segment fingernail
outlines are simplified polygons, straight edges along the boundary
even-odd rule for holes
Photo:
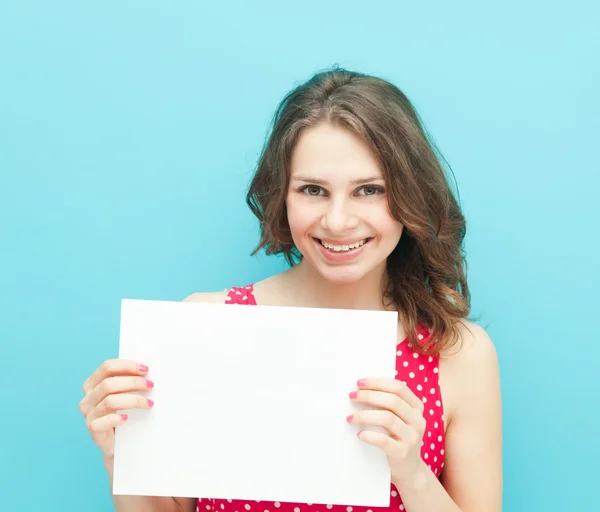
[[[144,373],[148,371],[149,367],[143,364],[140,364],[138,368],[139,371]]]
[[[154,403],[151,399],[148,399],[147,402],[149,407],[153,407]]]
[[[348,423],[352,423],[353,417],[353,415],[348,415],[350,416],[347,416],[346,420]]]
[[[126,414],[121,414],[120,416],[122,421],[126,421],[128,419],[128,415]]]
[[[349,394],[350,399],[356,399],[358,394],[358,392],[356,391],[351,391]]]
[[[357,381],[357,385],[360,387],[365,387],[367,384],[367,380],[365,379],[361,379]]]
[[[149,388],[153,388],[154,386],[154,382],[148,379],[146,379],[146,386]]]
[[[356,433],[358,434],[356,434],[359,439],[360,439],[360,434],[363,432],[360,431],[358,432]]]

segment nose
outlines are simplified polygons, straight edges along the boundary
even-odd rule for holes
[[[345,200],[340,198],[341,199],[329,201],[325,210],[321,218],[321,226],[329,232],[335,235],[342,234],[350,230],[355,229],[358,225],[358,219],[353,209],[352,205]]]

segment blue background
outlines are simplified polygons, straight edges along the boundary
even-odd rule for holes
[[[121,297],[178,300],[195,291],[211,291],[260,279],[285,267],[282,258],[249,257],[257,238],[257,225],[245,205],[244,194],[275,107],[289,89],[332,63],[388,78],[401,87],[414,102],[456,175],[469,228],[467,247],[474,311],[497,345],[501,365],[504,407],[505,511],[590,510],[594,507],[599,453],[597,293],[600,286],[598,267],[600,174],[596,147],[600,132],[598,3],[591,1],[549,2],[508,0],[493,6],[476,1],[450,2],[288,2],[2,1],[0,8],[0,394],[1,411],[0,509],[102,512],[111,508],[103,466],[78,410],[82,382],[102,360],[117,356]]]

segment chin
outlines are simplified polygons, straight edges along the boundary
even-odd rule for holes
[[[305,258],[315,272],[325,281],[330,284],[339,286],[356,284],[362,280],[376,269],[374,265],[370,265],[364,262],[342,265],[331,265],[325,264],[317,258],[316,262],[313,258]]]
[[[324,269],[320,268],[315,269],[322,276],[324,280],[333,285],[351,285],[361,281],[365,277],[366,273],[363,269],[343,267],[336,268],[328,268]]]

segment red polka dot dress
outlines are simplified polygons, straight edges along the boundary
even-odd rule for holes
[[[443,407],[439,384],[439,358],[421,355],[411,350],[406,339],[397,345],[396,360],[396,378],[405,382],[409,387],[423,402],[425,406],[424,414],[427,424],[421,447],[421,456],[426,465],[438,478],[444,466],[444,424]],[[390,489],[390,507],[374,507],[278,502],[236,500],[226,499],[200,498],[197,503],[197,512],[365,512],[378,512],[404,510],[401,498],[393,483]],[[243,287],[233,287],[228,294],[225,303],[241,305],[257,305],[253,292],[253,285]],[[427,334],[427,330],[419,331],[419,339],[423,339]]]

